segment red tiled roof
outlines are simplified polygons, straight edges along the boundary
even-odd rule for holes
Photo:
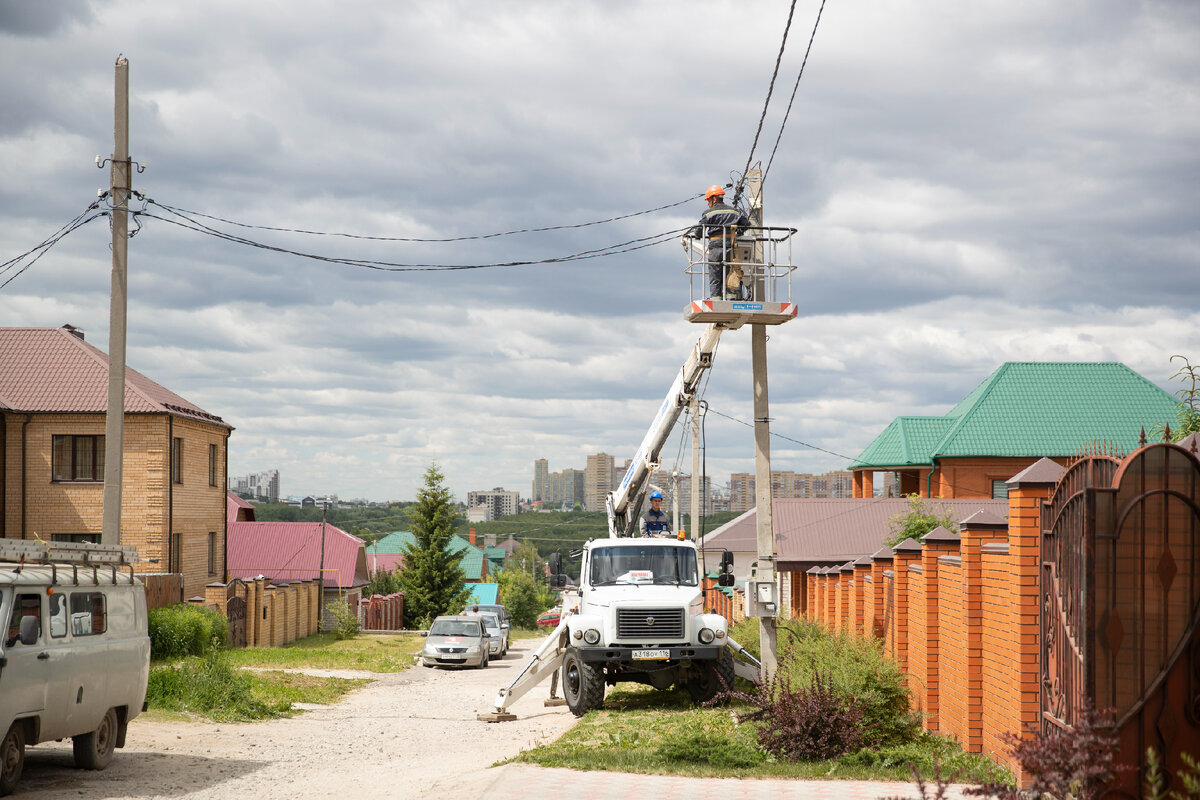
[[[231,520],[228,524],[228,566],[230,577],[249,579],[262,575],[274,581],[291,581],[311,579],[319,576],[322,560],[321,534],[322,522],[237,522]],[[332,525],[325,523],[324,548],[325,585],[349,588],[365,585],[368,581],[363,540]]]
[[[104,413],[107,407],[109,356],[65,328],[0,327],[0,406],[14,411],[31,412]],[[167,413],[231,427],[219,417],[207,412],[127,366],[125,392],[125,413]]]
[[[771,507],[779,561],[788,561],[840,563],[877,552],[890,532],[891,518],[908,511],[909,501],[902,498],[845,498],[839,499],[775,498]],[[704,538],[705,546],[744,552],[757,550],[757,513],[752,510],[718,528]],[[962,520],[982,509],[1004,519],[1008,513],[1008,501],[988,499],[948,499],[935,498],[924,501],[937,513],[943,508],[953,511],[955,519]]]
[[[227,520],[231,523],[237,521],[246,521],[251,522],[256,521],[255,506],[248,501],[231,492],[227,491]]]

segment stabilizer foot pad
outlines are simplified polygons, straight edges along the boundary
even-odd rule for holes
[[[516,715],[508,712],[489,712],[477,714],[477,720],[487,722],[498,722],[513,721],[517,719]]]
[[[544,701],[544,707],[560,707],[566,705],[566,700],[563,698],[549,698]]]

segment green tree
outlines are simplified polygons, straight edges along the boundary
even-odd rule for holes
[[[405,548],[403,568],[399,576],[400,585],[405,594],[405,616],[409,624],[430,620],[435,616],[457,610],[468,602],[470,594],[464,587],[465,575],[461,567],[462,553],[451,551],[448,547],[456,525],[457,515],[450,492],[444,485],[444,476],[435,462],[427,469],[423,488],[418,491],[418,499],[409,511],[414,542]]]
[[[1182,355],[1172,355],[1170,360],[1181,359],[1184,365],[1171,377],[1190,384],[1174,393],[1178,400],[1175,425],[1170,428],[1171,442],[1177,442],[1193,433],[1200,433],[1200,365],[1191,365],[1189,359]],[[1160,436],[1164,431],[1161,425],[1156,427],[1156,431]]]
[[[498,601],[505,606],[515,626],[521,628],[536,628],[536,619],[544,611],[555,604],[555,595],[542,584],[537,582],[529,575],[522,571],[519,564],[504,567],[497,577],[498,587]]]
[[[885,544],[892,547],[908,538],[920,541],[923,536],[940,526],[955,533],[959,529],[952,510],[943,506],[936,506],[915,493],[907,496],[908,504],[907,510],[890,518],[889,527],[889,536]]]

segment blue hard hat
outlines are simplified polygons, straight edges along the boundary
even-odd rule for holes
[[[653,491],[650,495],[650,499],[663,499],[663,494],[659,491]]]

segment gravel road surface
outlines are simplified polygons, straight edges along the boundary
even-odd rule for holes
[[[374,677],[376,681],[332,706],[316,707],[293,718],[254,723],[158,722],[139,717],[131,723],[126,744],[106,770],[95,772],[74,769],[70,741],[28,747],[23,778],[13,797],[22,800],[61,800],[65,798],[252,798],[258,800],[329,796],[339,800],[431,797],[435,792],[459,800],[481,797],[502,773],[490,765],[541,743],[554,740],[574,724],[575,719],[565,707],[545,708],[549,682],[536,687],[510,709],[519,717],[513,722],[487,723],[476,720],[476,713],[490,711],[497,691],[514,678],[540,639],[516,640],[506,658],[492,661],[487,669],[432,669],[416,666],[403,673],[379,676],[368,673],[324,673],[350,677]]]

